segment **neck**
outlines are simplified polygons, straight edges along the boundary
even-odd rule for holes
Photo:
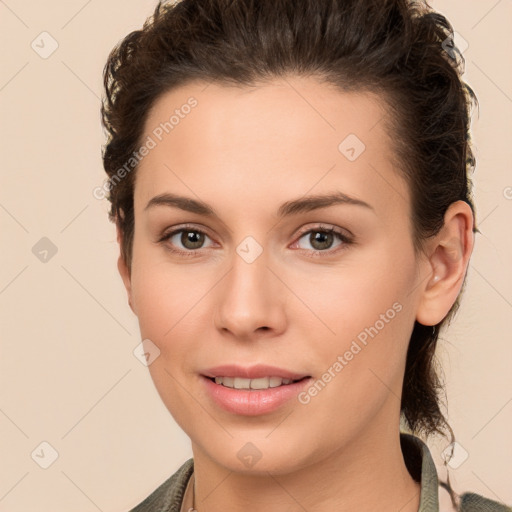
[[[395,429],[374,429],[375,433],[364,432],[336,451],[317,461],[292,472],[275,474],[268,472],[258,475],[235,472],[215,462],[197,445],[193,444],[194,462],[195,511],[200,512],[241,512],[249,509],[255,512],[307,511],[324,512],[380,511],[418,512],[420,497],[420,484],[414,481],[406,467],[401,450],[397,424]]]

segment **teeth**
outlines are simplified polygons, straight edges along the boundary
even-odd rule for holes
[[[223,385],[226,387],[237,389],[256,389],[258,390],[271,388],[289,384],[293,382],[292,380],[273,376],[269,377],[266,377],[254,379],[241,378],[237,377],[215,377],[215,383]]]

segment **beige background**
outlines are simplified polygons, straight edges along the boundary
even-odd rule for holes
[[[104,141],[99,114],[99,98],[102,93],[102,71],[109,49],[130,31],[140,27],[155,5],[154,1],[110,0],[28,2],[10,0],[0,1],[0,41],[2,49],[0,88],[2,163],[0,194],[1,249],[0,284],[1,353],[0,364],[0,511],[18,512],[37,511],[126,511],[137,504],[191,456],[190,443],[160,401],[147,370],[132,353],[140,341],[138,324],[128,305],[116,266],[117,250],[114,227],[107,219],[108,202],[95,200],[91,191],[105,180],[99,151]],[[448,16],[466,43],[466,78],[480,98],[480,117],[475,113],[473,122],[477,161],[475,190],[480,228],[462,308],[439,352],[445,366],[451,424],[468,458],[450,474],[457,491],[471,490],[512,505],[512,387],[511,376],[512,240],[510,222],[512,215],[512,133],[511,0],[436,0],[432,5]],[[32,251],[43,236],[51,240],[58,252],[43,262]],[[46,59],[39,54],[52,48],[49,36],[38,36],[45,30],[59,43],[55,52]],[[441,453],[445,446],[442,442],[431,447],[443,477]],[[59,456],[46,470],[38,464],[51,462],[51,450],[41,442],[50,443]]]

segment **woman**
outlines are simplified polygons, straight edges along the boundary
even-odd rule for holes
[[[474,243],[475,222],[468,171],[474,166],[469,133],[470,106],[475,94],[461,79],[462,58],[454,46],[450,23],[425,5],[398,0],[273,0],[186,0],[158,6],[142,30],[132,32],[111,52],[104,73],[106,96],[101,114],[109,135],[104,154],[112,221],[116,223],[121,252],[118,267],[140,327],[150,373],[163,402],[192,441],[193,457],[133,511],[336,511],[371,510],[411,512],[439,511],[439,488],[448,488],[453,510],[511,510],[505,505],[472,493],[456,494],[448,483],[440,485],[428,446],[418,437],[451,432],[438,404],[440,386],[433,360],[439,331],[456,310]]]

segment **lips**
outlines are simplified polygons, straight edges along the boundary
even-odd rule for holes
[[[248,416],[255,416],[268,414],[290,403],[309,384],[312,379],[310,375],[270,365],[259,364],[248,367],[232,364],[226,364],[209,368],[201,372],[204,389],[209,397],[216,406],[232,414]]]
[[[311,376],[305,373],[298,373],[294,371],[269,365],[260,364],[249,367],[244,367],[233,364],[226,364],[206,369],[200,373],[204,376],[213,379],[216,377],[225,377],[251,379],[257,379],[267,377],[279,377],[283,379],[288,379],[292,381],[296,381]]]
[[[256,416],[269,414],[289,404],[295,405],[297,408],[298,401],[294,400],[311,383],[312,377],[305,377],[298,381],[262,389],[241,389],[233,388],[214,382],[220,378],[214,379],[203,375],[201,378],[203,388],[207,396],[216,407],[235,415],[250,416]],[[235,380],[239,379],[246,380],[242,377],[236,377]],[[250,383],[257,382],[257,381],[251,379]]]

